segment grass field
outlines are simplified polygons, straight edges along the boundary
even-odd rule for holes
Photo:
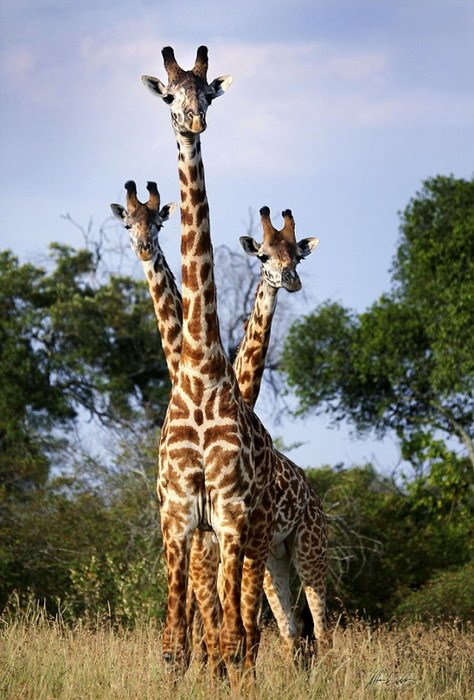
[[[176,685],[171,684],[160,659],[160,630],[151,624],[131,631],[115,632],[105,626],[91,629],[84,626],[68,627],[60,621],[51,621],[39,612],[2,622],[0,646],[0,697],[6,699],[45,700],[50,698],[104,700],[194,700],[230,697],[225,683],[212,690],[203,668],[195,663]],[[338,628],[333,633],[333,648],[318,660],[311,672],[296,671],[288,667],[282,655],[278,635],[271,629],[264,630],[257,669],[256,700],[323,698],[334,700],[365,698],[418,698],[422,700],[446,698],[470,698],[474,687],[474,636],[471,629],[463,630],[448,624],[430,628],[415,624],[406,628],[372,627],[362,622],[352,622],[346,629]]]

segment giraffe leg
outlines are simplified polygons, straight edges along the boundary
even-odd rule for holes
[[[265,571],[265,560],[256,560],[246,556],[244,563],[242,581],[242,619],[245,631],[245,645],[244,670],[248,672],[254,679],[256,661],[260,640],[260,635],[259,616],[263,586],[263,582]]]
[[[199,563],[201,555],[200,550],[202,546],[200,531],[195,531],[191,547],[189,573],[186,606],[186,619],[188,631],[188,643],[194,657],[198,659],[203,663],[207,662],[208,658],[202,617],[198,605],[195,592],[193,580],[193,573],[195,569],[195,563]],[[206,538],[210,538],[210,534],[206,534]]]
[[[252,517],[252,523],[245,553],[242,580],[241,611],[242,619],[246,634],[244,666],[247,684],[255,680],[255,668],[260,640],[260,628],[259,621],[265,571],[265,566],[273,533],[273,512],[267,503],[262,502],[261,507],[254,510]]]
[[[294,564],[303,586],[314,625],[314,632],[318,649],[327,645],[326,594],[326,582],[328,565],[327,556],[327,540],[324,519],[310,512],[302,521],[295,534],[292,553]],[[312,526],[308,527],[309,522]]]
[[[186,618],[188,641],[188,647],[191,651],[193,656],[203,663],[207,663],[207,650],[204,638],[204,630],[201,615],[198,606],[191,574],[191,562],[190,564],[190,576],[188,582],[186,605]],[[193,555],[193,547],[192,545],[190,559],[192,563]]]
[[[217,578],[219,562],[219,549],[217,543],[213,542],[210,533],[197,530],[194,535],[190,561],[190,574],[193,584],[193,588],[199,608],[200,615],[204,629],[204,642],[208,660],[214,677],[222,674],[222,669],[220,661],[219,631],[221,617],[221,609],[217,592]]]
[[[162,519],[163,542],[167,567],[168,590],[166,619],[162,639],[162,652],[163,658],[169,665],[169,671],[183,672],[189,664],[189,658],[186,635],[186,596],[188,565],[190,542],[190,535],[179,538],[173,538],[168,534],[174,530]]]
[[[299,626],[290,586],[290,556],[286,553],[279,558],[270,552],[266,564],[264,583],[264,590],[286,648],[287,655],[291,661],[295,660],[299,645]]]
[[[241,589],[244,554],[243,538],[234,533],[224,533],[219,536],[221,556],[222,608],[223,615],[220,633],[220,647],[222,657],[225,663],[232,689],[237,691],[240,686],[241,672],[241,663],[244,652],[245,631],[242,623],[241,610]]]

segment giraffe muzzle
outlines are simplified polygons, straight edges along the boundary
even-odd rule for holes
[[[301,280],[296,272],[288,269],[282,270],[282,285],[287,291],[291,292],[295,292],[300,290],[302,286]]]
[[[144,261],[148,261],[152,256],[153,249],[151,243],[139,243],[138,248],[138,254],[141,260]]]
[[[207,126],[205,116],[205,115],[201,113],[197,115],[195,114],[189,114],[188,119],[189,129],[191,133],[198,134],[204,132]]]

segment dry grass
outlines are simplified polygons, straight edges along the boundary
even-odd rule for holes
[[[160,632],[155,626],[145,625],[133,631],[118,633],[103,627],[92,630],[81,626],[71,629],[59,621],[49,621],[39,612],[2,623],[0,646],[0,697],[10,700],[82,699],[99,700],[146,700],[211,700],[230,697],[226,685],[211,689],[205,672],[197,664],[174,686],[160,661]],[[396,699],[469,698],[473,687],[474,638],[470,630],[462,631],[452,624],[429,628],[418,625],[393,629],[382,626],[375,629],[361,621],[334,631],[334,647],[318,660],[311,672],[295,671],[287,666],[281,652],[278,636],[271,629],[264,632],[258,663],[255,700],[323,698],[334,700],[366,698]]]

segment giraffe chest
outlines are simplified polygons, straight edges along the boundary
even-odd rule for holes
[[[175,389],[170,400],[160,446],[161,472],[169,471],[170,480],[177,480],[180,472],[184,474],[197,472],[202,472],[205,487],[216,480],[219,474],[214,474],[216,462],[221,464],[220,476],[230,478],[227,473],[237,470],[244,453],[251,464],[250,450],[240,418],[238,405],[229,392],[219,387],[206,391],[198,377],[186,379],[185,390]]]
[[[274,487],[271,462],[268,457],[268,440],[256,428],[254,415],[241,400],[237,401],[228,393],[215,388],[207,392],[188,394],[175,391],[170,403],[162,433],[160,449],[159,493],[162,504],[179,504],[181,514],[186,510],[196,527],[216,527],[231,506],[234,513],[242,511],[250,512],[258,505],[265,490]]]

